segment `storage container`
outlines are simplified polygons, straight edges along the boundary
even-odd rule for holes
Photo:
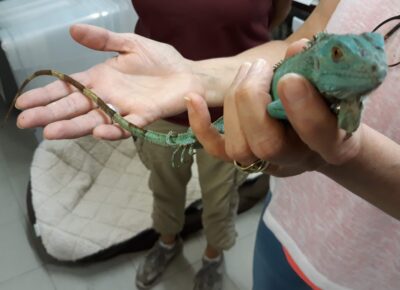
[[[86,69],[112,56],[114,53],[96,52],[78,44],[70,37],[69,28],[73,23],[86,23],[103,27],[116,32],[133,32],[137,17],[130,0],[28,0],[7,0],[0,3],[0,86],[3,90],[3,97],[8,104],[16,92],[17,88],[27,76],[39,69],[55,69],[68,74]],[[41,78],[31,83],[30,88],[43,85],[55,79]]]

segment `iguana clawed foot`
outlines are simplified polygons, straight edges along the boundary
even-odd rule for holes
[[[350,137],[352,133],[356,131],[360,125],[363,106],[363,104],[361,100],[356,99],[356,100],[345,101],[341,101],[340,106],[338,109],[338,116],[337,114],[338,122],[338,127],[346,131],[348,137]]]

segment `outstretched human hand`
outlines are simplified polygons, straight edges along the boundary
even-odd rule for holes
[[[115,33],[95,26],[79,24],[71,27],[70,32],[73,39],[82,45],[95,50],[118,52],[116,56],[85,71],[71,75],[75,79],[91,89],[108,103],[113,105],[127,119],[137,126],[142,127],[161,117],[169,116],[185,111],[184,95],[191,91],[202,93],[202,87],[192,73],[189,66],[190,61],[182,57],[172,46],[154,41],[131,33]],[[70,86],[60,81],[56,81],[46,86],[29,91],[20,96],[16,103],[16,107],[24,111],[17,118],[17,123],[20,128],[44,127],[44,137],[48,139],[62,139],[75,138],[90,134],[100,138],[113,140],[128,137],[129,134],[116,125],[111,125],[108,117],[102,112],[86,97]]]
[[[267,104],[272,101],[269,94],[272,75],[272,68],[263,59],[252,64],[246,63],[242,65],[224,101],[224,113],[225,135],[220,135],[211,125],[205,102],[202,97],[196,94],[189,95],[187,103],[191,127],[206,150],[212,155],[231,161],[235,160],[243,166],[249,165],[259,159],[271,162],[266,173],[277,176],[287,176],[299,174],[305,171],[316,170],[327,164],[341,164],[351,159],[359,153],[363,125],[347,140],[345,132],[337,128],[337,120],[321,96],[307,80],[297,74],[288,74],[281,79],[278,86],[278,91],[290,122],[291,126],[270,117],[266,110]],[[289,46],[287,56],[293,55],[301,50],[306,42],[302,41]]]

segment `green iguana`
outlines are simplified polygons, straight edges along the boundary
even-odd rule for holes
[[[384,39],[382,35],[377,33],[349,34],[342,35],[321,33],[314,38],[302,52],[281,62],[275,67],[272,82],[272,89],[271,93],[273,102],[269,104],[267,109],[270,116],[280,119],[286,119],[285,112],[277,93],[277,83],[284,74],[292,72],[302,75],[312,83],[327,101],[338,118],[338,126],[350,134],[359,127],[362,110],[362,104],[364,97],[382,83],[387,73],[386,55],[384,49]],[[44,75],[53,76],[73,86],[99,106],[113,121],[129,132],[135,137],[142,138],[157,145],[175,147],[177,151],[182,148],[182,155],[187,150],[191,154],[194,149],[202,147],[189,127],[186,133],[177,134],[172,131],[167,134],[142,129],[129,122],[109,106],[93,92],[69,76],[53,70],[41,70],[34,73],[24,81],[14,100],[13,105],[27,84],[36,77]],[[223,117],[212,123],[220,133],[224,133]]]
[[[365,33],[358,35],[349,34],[339,35],[320,33],[309,43],[305,51],[290,58],[277,65],[272,82],[272,94],[273,102],[268,105],[268,111],[271,116],[281,119],[286,119],[286,114],[277,94],[277,85],[279,80],[284,74],[292,72],[300,74],[310,81],[327,101],[338,118],[338,127],[344,129],[349,135],[359,127],[363,105],[363,98],[382,83],[387,73],[388,66],[384,49],[384,37],[377,33]]]

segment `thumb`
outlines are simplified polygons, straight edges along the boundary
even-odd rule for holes
[[[313,87],[311,83],[302,76],[294,73],[290,73],[281,78],[278,84],[278,95],[279,95],[286,112],[289,120],[295,128],[297,128],[302,131],[314,124],[320,124],[325,127],[328,126],[337,129],[336,118],[331,112],[325,101],[318,91]]]
[[[308,81],[302,76],[295,74],[287,74],[280,79],[278,86],[278,93],[280,97],[288,118],[292,126],[303,142],[309,146],[314,151],[318,152],[326,161],[331,162],[332,156],[336,155],[335,151],[342,142],[345,133],[339,130],[337,124],[337,120],[335,116],[330,110],[324,99]]]
[[[75,24],[70,27],[70,33],[72,38],[77,42],[82,45],[94,50],[103,51],[127,52],[126,43],[126,38],[121,34],[113,32],[103,28],[91,25],[85,24]]]

